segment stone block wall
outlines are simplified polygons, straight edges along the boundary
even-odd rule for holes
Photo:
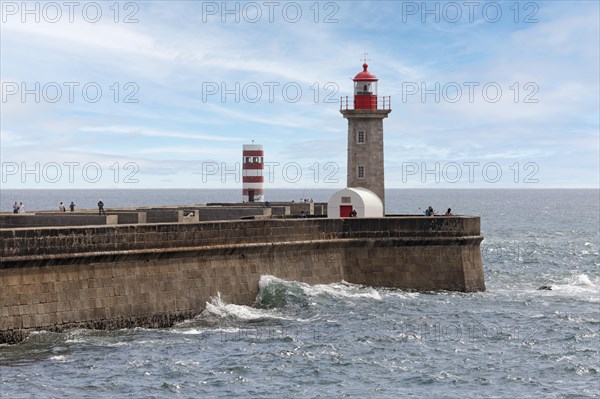
[[[117,224],[127,224],[146,223],[146,213],[144,212],[129,211],[123,210],[107,210],[105,215],[118,215]],[[94,216],[98,214],[97,210],[84,212],[79,211],[77,212],[41,211],[36,211],[34,214],[38,216],[43,215],[57,217],[70,218],[74,216]],[[85,226],[87,220],[83,218],[79,218],[80,225]],[[56,218],[41,219],[48,222],[53,222]],[[48,226],[52,226],[50,225],[40,225],[36,227]],[[77,225],[73,223],[68,225]]]
[[[76,327],[91,328],[120,328],[133,325],[154,326],[170,325],[174,321],[194,316],[203,310],[207,301],[219,293],[224,300],[233,303],[252,304],[257,294],[260,275],[270,274],[311,284],[342,281],[341,257],[326,256],[331,260],[326,267],[315,268],[311,260],[317,255],[311,251],[311,256],[289,257],[287,250],[292,248],[267,250],[262,246],[245,247],[137,256],[115,256],[109,260],[94,259],[91,263],[67,262],[35,268],[17,268],[0,270],[3,289],[0,295],[0,342],[5,331],[5,337],[13,335],[12,330],[26,330],[38,328],[53,330]],[[309,250],[297,248],[301,253]]]
[[[146,212],[127,212],[123,211],[121,212],[107,212],[107,215],[117,214],[118,218],[118,224],[130,224],[147,223],[147,216]]]
[[[212,296],[219,294],[230,303],[252,304],[258,292],[260,275],[270,274],[284,279],[323,284],[344,280],[355,283],[420,290],[442,289],[472,291],[485,290],[479,245],[482,239],[479,230],[479,218],[455,217],[407,217],[370,219],[278,219],[177,224],[132,225],[23,229],[0,229],[0,342],[15,342],[31,329],[61,330],[74,327],[97,328],[118,328],[136,326],[165,326],[200,313]]]
[[[284,202],[271,202],[272,206],[284,206],[289,207],[289,211],[288,215],[295,216],[300,216],[303,212],[307,215],[314,215],[314,203],[304,202],[294,202],[292,203],[288,202],[282,203]]]
[[[27,229],[0,229],[0,256],[4,263],[14,261],[22,262],[32,255],[60,255],[110,253],[121,251],[150,250],[174,250],[202,246],[229,245],[260,243],[289,242],[357,238],[372,239],[405,238],[410,239],[436,237],[457,238],[469,236],[479,236],[479,218],[471,217],[400,217],[364,219],[358,218],[336,219],[280,219],[247,221],[239,220],[185,224],[160,224],[69,227],[62,228],[50,227]]]
[[[183,219],[184,214],[183,210],[171,209],[146,209],[146,219],[147,223],[179,223],[179,221]]]
[[[203,207],[199,209],[199,215],[200,221],[210,221],[225,220],[240,219],[244,217],[257,216],[271,216],[271,209],[257,206],[249,207],[228,207],[212,206],[210,207]]]
[[[97,225],[111,225],[119,223],[117,215],[103,215],[85,214],[73,215],[62,213],[54,214],[22,214],[0,215],[0,228],[26,228],[46,226],[74,226]]]
[[[314,203],[313,207],[314,209],[314,215],[317,216],[326,216],[327,214],[327,203]]]

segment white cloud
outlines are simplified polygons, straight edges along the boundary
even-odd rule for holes
[[[223,136],[198,133],[194,133],[170,131],[159,130],[137,126],[84,126],[78,129],[82,132],[89,132],[115,134],[121,135],[136,136],[156,137],[172,139],[184,139],[208,141],[221,141],[232,142],[241,141],[241,139],[236,137],[227,137]]]

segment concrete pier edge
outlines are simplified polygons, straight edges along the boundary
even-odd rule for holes
[[[478,217],[389,217],[370,219],[277,219],[189,223],[12,229],[0,229],[0,287],[0,343],[16,343],[26,338],[28,333],[35,330],[62,331],[74,328],[110,329],[136,327],[167,327],[200,314],[208,302],[219,293],[229,303],[253,305],[258,291],[258,281],[262,275],[272,275],[284,279],[322,285],[342,281],[371,286],[423,291],[447,290],[469,292],[485,290],[480,249],[481,237]]]

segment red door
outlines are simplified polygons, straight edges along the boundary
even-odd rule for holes
[[[350,205],[341,205],[340,208],[340,217],[351,217],[351,213],[353,209],[354,208]]]

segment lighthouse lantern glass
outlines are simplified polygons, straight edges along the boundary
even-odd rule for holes
[[[377,95],[377,82],[375,81],[356,81],[354,82],[355,86],[355,95]]]

